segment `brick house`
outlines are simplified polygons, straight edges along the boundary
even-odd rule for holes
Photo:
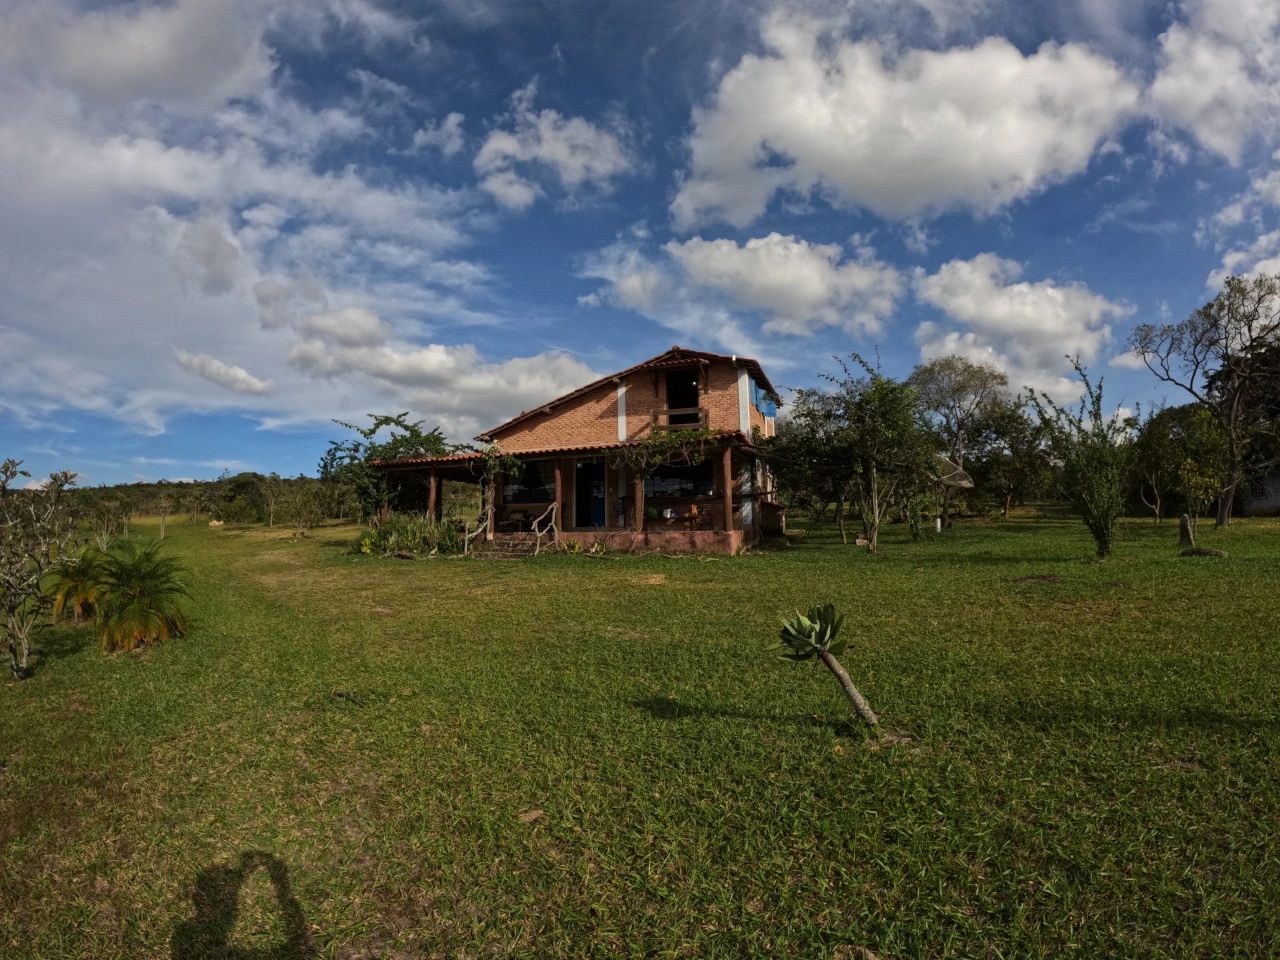
[[[755,438],[773,435],[776,415],[776,392],[757,360],[676,348],[582,387],[483,432],[476,439],[518,459],[519,465],[493,481],[494,525],[488,539],[528,538],[535,522],[542,530],[553,519],[558,540],[578,540],[585,548],[599,541],[614,549],[733,553],[766,534],[783,532],[783,508],[772,500],[772,479],[758,457]],[[469,453],[437,458],[409,458],[379,464],[382,469],[425,483],[427,509],[441,515],[440,484],[444,479],[483,483],[483,454]],[[708,430],[701,463],[660,466],[646,478],[625,464],[625,451],[659,430]]]

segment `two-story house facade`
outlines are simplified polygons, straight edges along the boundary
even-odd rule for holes
[[[771,497],[771,481],[758,456],[755,440],[775,432],[776,391],[758,362],[749,358],[677,348],[595,381],[515,417],[477,436],[476,440],[518,460],[518,466],[504,471],[484,494],[493,498],[493,536],[525,535],[532,525],[554,519],[558,539],[577,539],[584,546],[603,541],[612,548],[731,553],[769,533],[782,532],[782,511]],[[626,448],[638,446],[655,433],[675,430],[702,430],[702,455],[698,462],[661,465],[645,474],[627,464]],[[426,475],[429,508],[440,514],[439,484],[446,479],[481,482],[484,454],[470,453],[446,457],[397,460],[380,465],[388,471]]]

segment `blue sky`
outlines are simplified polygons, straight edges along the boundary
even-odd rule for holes
[[[903,376],[923,358],[956,352],[1003,367],[1012,380],[1071,398],[1067,353],[1105,375],[1112,402],[1150,402],[1164,392],[1126,356],[1125,340],[1134,323],[1181,318],[1212,296],[1225,273],[1280,272],[1280,5],[1271,0],[720,2],[201,0],[127,4],[0,0],[0,455],[21,457],[34,472],[77,469],[88,483],[213,476],[225,468],[310,473],[338,419],[406,409],[457,439],[673,344],[758,356],[777,383],[810,386],[835,353],[878,351],[886,371]]]

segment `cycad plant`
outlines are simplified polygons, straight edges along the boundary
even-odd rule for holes
[[[55,620],[70,615],[77,624],[94,613],[96,605],[102,592],[102,574],[101,553],[90,547],[78,554],[67,557],[53,572],[49,587],[49,592],[53,602],[52,612]]]
[[[97,622],[101,644],[109,651],[129,651],[148,643],[180,636],[185,632],[187,621],[180,605],[181,600],[190,597],[183,581],[184,570],[174,558],[161,555],[159,542],[120,541],[101,558],[101,587],[97,608]]]
[[[879,719],[855,686],[837,658],[846,648],[848,639],[839,639],[839,632],[844,620],[843,616],[837,617],[834,605],[828,604],[822,607],[814,606],[809,608],[807,615],[797,613],[795,617],[784,621],[780,636],[781,642],[770,649],[788,651],[779,655],[784,659],[801,662],[817,658],[835,675],[860,718],[870,725],[876,725]]]

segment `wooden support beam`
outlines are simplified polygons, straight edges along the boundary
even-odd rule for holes
[[[553,517],[557,530],[563,530],[564,526],[562,514],[563,507],[561,459],[557,457],[554,461],[555,510]]]
[[[428,504],[427,511],[428,515],[433,519],[437,519],[438,491],[439,480],[437,475],[436,468],[432,467],[429,472]]]
[[[723,529],[730,532],[733,528],[733,501],[732,478],[732,448],[727,445],[723,447],[721,477],[724,515],[724,522]]]
[[[635,505],[634,528],[636,532],[643,532],[645,520],[645,506],[644,479],[640,471],[633,468],[633,489]]]

